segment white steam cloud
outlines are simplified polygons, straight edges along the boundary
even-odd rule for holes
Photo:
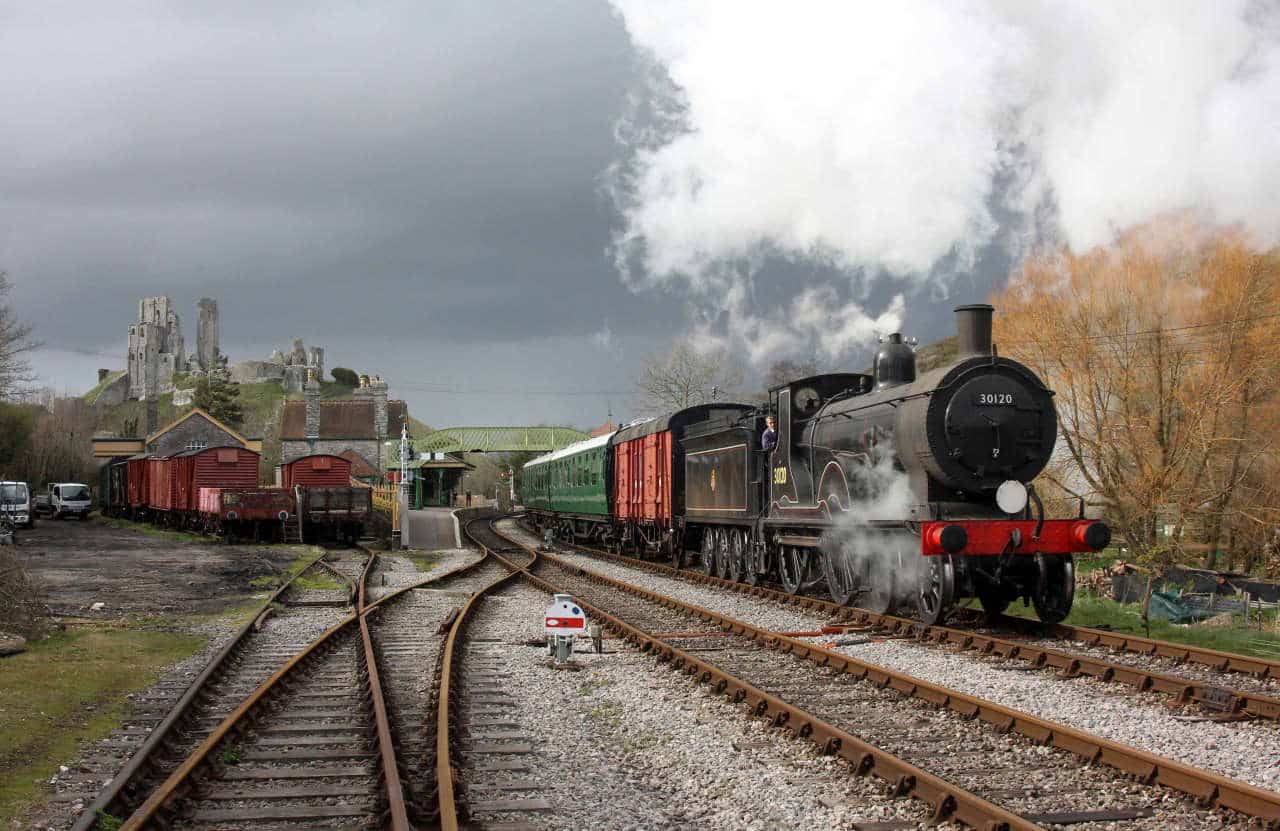
[[[691,289],[736,337],[787,340],[819,327],[818,351],[839,354],[894,311],[868,312],[840,297],[865,298],[868,275],[914,285],[965,271],[985,245],[1007,245],[1015,256],[1036,240],[1063,240],[1078,250],[1109,241],[1117,230],[1165,212],[1191,210],[1209,222],[1242,224],[1267,244],[1280,235],[1280,15],[1278,4],[1245,0],[1153,0],[1115,3],[1092,0],[906,0],[894,3],[613,0],[637,49],[653,63],[653,83],[644,100],[645,129],[622,125],[627,157],[611,171],[610,188],[625,220],[613,248],[625,277],[635,287],[676,285]],[[764,315],[751,308],[756,270],[766,255],[811,262],[850,273],[852,285],[793,287],[804,321],[786,307]]]

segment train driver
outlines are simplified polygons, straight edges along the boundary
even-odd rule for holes
[[[777,432],[776,417],[769,414],[766,418],[766,427],[761,436],[761,449],[766,452],[772,451],[777,443]]]

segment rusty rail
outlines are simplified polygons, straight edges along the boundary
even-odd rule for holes
[[[926,625],[914,619],[839,605],[819,598],[796,595],[761,586],[751,586],[702,573],[621,555],[588,546],[574,545],[594,556],[676,579],[705,584],[806,609],[828,613],[838,625],[869,625],[931,643],[952,645],[986,655],[1021,660],[1036,667],[1058,669],[1064,677],[1088,676],[1101,681],[1122,684],[1137,692],[1149,691],[1164,694],[1181,704],[1197,704],[1208,712],[1280,720],[1280,698],[1084,655],[964,629],[938,625]],[[1032,634],[1048,632],[1050,637],[1147,655],[1190,661],[1225,671],[1246,671],[1245,665],[1257,668],[1249,673],[1259,678],[1280,677],[1280,663],[1233,654],[1063,624],[1052,625],[1003,615],[998,623]]]
[[[497,587],[523,573],[520,566],[499,555],[471,531],[471,526],[479,522],[487,522],[495,536],[502,537],[492,528],[494,519],[477,518],[468,521],[464,527],[464,534],[476,544],[487,556],[491,556],[511,569],[510,573],[500,577],[471,595],[459,612],[452,619],[443,649],[437,685],[438,689],[435,740],[438,823],[440,831],[457,831],[460,827],[454,783],[454,774],[450,752],[452,711],[451,698],[453,691],[453,671],[457,656],[457,646],[470,615],[479,600]]]
[[[716,623],[726,631],[742,634],[780,652],[799,656],[821,667],[842,671],[970,718],[977,718],[1004,731],[1015,731],[1037,742],[1068,750],[1089,764],[1104,763],[1145,783],[1163,785],[1196,798],[1203,804],[1231,809],[1275,823],[1280,821],[1280,793],[1272,792],[1113,742],[1063,725],[848,656],[818,645],[782,636],[735,619],[601,575],[520,545],[536,557],[601,583]],[[692,664],[705,682],[717,678],[717,689],[723,692],[732,687],[738,700],[752,700],[753,687],[670,645],[631,627],[621,629],[641,645],[671,659],[682,658],[684,667]],[[805,737],[841,738],[840,745],[824,744],[824,749],[844,754],[841,731],[791,704],[755,692],[754,711],[763,716],[775,711],[786,725],[796,716],[804,722],[797,733]],[[894,783],[905,792],[931,802],[936,812],[947,813],[949,791],[918,787],[921,780],[910,782]],[[874,773],[878,763],[890,766],[886,769],[905,769],[902,760],[880,762],[873,756],[870,763],[858,757],[858,771],[868,765]],[[973,826],[959,811],[958,800],[953,815]],[[1004,822],[989,814],[981,822]]]
[[[128,786],[134,779],[154,768],[156,755],[169,740],[169,736],[187,715],[207,684],[220,672],[230,657],[243,647],[250,633],[259,628],[262,620],[297,577],[325,558],[323,553],[274,591],[222,649],[209,662],[128,761],[84,810],[71,827],[71,831],[88,831],[97,827],[100,817],[128,810],[129,806],[120,802],[126,795]]]
[[[1005,617],[1000,622],[1021,621],[1020,625],[1048,628],[1055,636],[1065,639],[1079,641],[1088,645],[1104,646],[1113,650],[1162,657],[1174,660],[1199,664],[1221,671],[1248,674],[1260,679],[1280,678],[1280,661],[1147,638],[1132,634],[1120,633],[1061,623],[1047,626],[1034,621]]]
[[[384,696],[377,665],[377,659],[366,614],[359,614],[358,618],[363,652],[373,712],[384,786],[388,802],[389,826],[392,831],[411,831],[406,802]],[[363,582],[361,593],[363,601]]]
[[[300,667],[327,653],[337,640],[336,636],[356,621],[357,616],[353,614],[336,624],[287,662],[257,688],[209,734],[196,750],[166,779],[128,819],[121,827],[121,831],[138,831],[158,822],[163,811],[171,800],[185,792],[194,773],[213,762],[213,751],[224,741],[243,732],[249,722],[248,716],[258,710],[282,681]]]
[[[395,831],[412,831],[390,731],[390,724],[366,617],[384,604],[417,588],[478,567],[480,562],[468,564],[433,575],[392,592],[371,603],[366,603],[362,593],[374,559],[370,556],[361,575],[359,598],[361,612],[349,616],[325,632],[255,689],[205,740],[183,763],[129,818],[121,829],[143,829],[156,821],[167,804],[185,791],[192,775],[204,766],[212,763],[212,753],[224,740],[239,734],[284,679],[332,646],[340,634],[353,624],[358,625],[370,691],[384,784],[387,790],[390,827]]]

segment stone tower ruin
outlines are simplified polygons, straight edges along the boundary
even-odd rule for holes
[[[187,371],[188,365],[179,318],[169,298],[161,296],[145,298],[139,302],[138,322],[129,327],[128,340],[128,372],[129,384],[128,397],[132,399],[148,399],[173,389],[172,377],[174,373]]]
[[[198,301],[197,336],[196,356],[199,368],[207,373],[217,369],[219,362],[219,314],[217,300],[209,298],[202,298]]]

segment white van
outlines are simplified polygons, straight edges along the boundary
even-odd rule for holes
[[[15,525],[31,529],[35,523],[35,518],[31,503],[30,490],[25,482],[7,481],[0,481],[0,511]]]
[[[91,490],[81,483],[48,483],[46,494],[38,498],[38,507],[55,519],[61,519],[65,517],[77,517],[84,520],[90,512],[92,505]]]

